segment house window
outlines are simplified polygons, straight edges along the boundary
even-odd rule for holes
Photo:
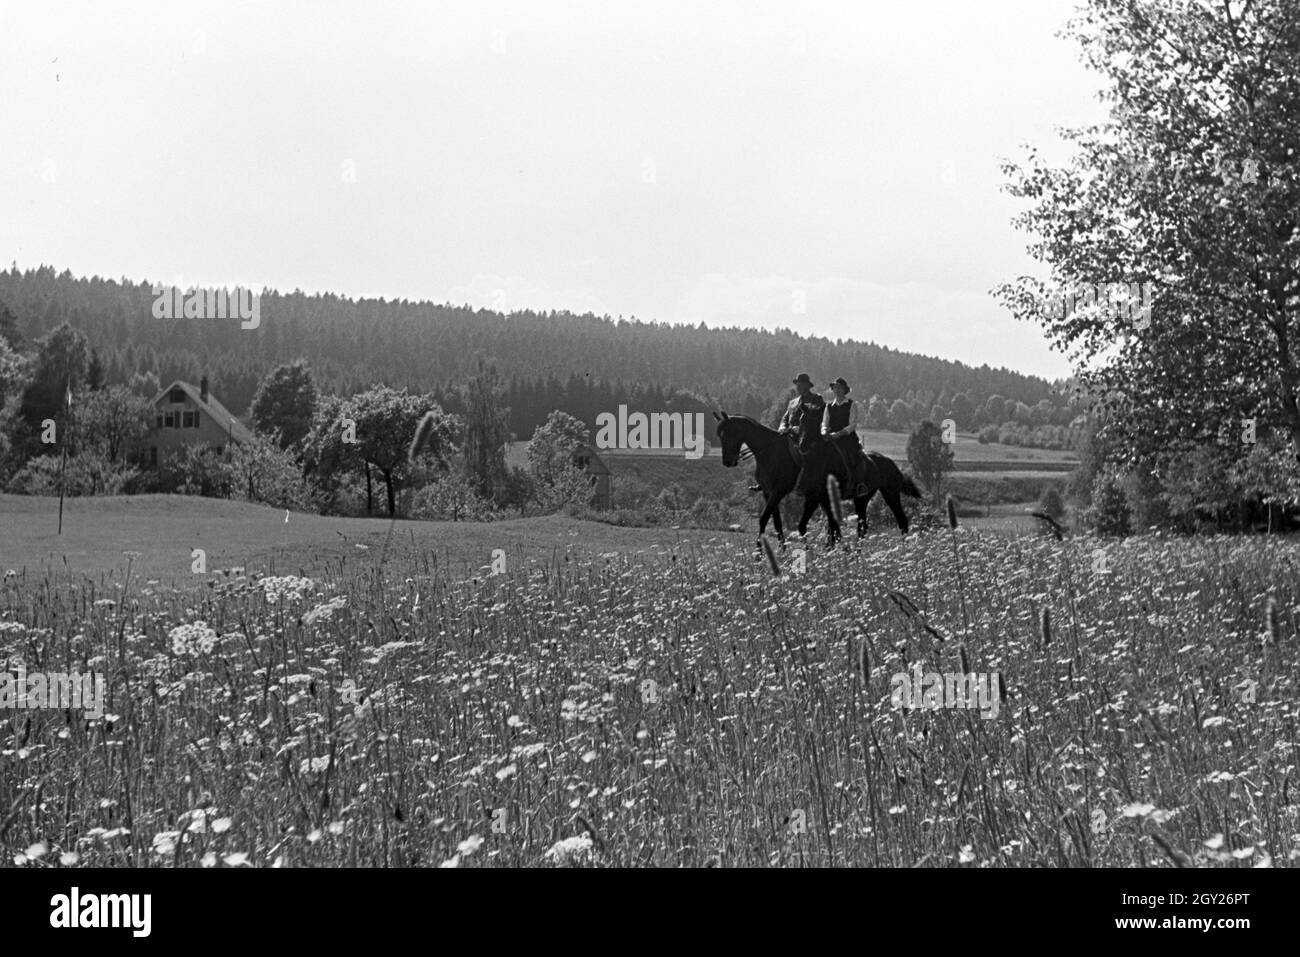
[[[170,397],[171,403],[185,403],[185,395],[184,390],[177,388],[172,390]]]
[[[187,428],[198,428],[198,416],[197,411],[184,411],[182,414],[182,427]]]
[[[156,417],[156,426],[159,430],[164,427],[164,417],[160,412]]]
[[[168,411],[164,413],[164,426],[167,428],[173,428],[177,427],[177,420],[175,412]]]

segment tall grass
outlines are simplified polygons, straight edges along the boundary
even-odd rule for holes
[[[1138,539],[1111,547],[1109,576],[1092,576],[1089,539],[1011,538],[952,530],[904,537],[881,532],[856,551],[809,552],[803,576],[773,575],[774,554],[724,543],[679,548],[660,559],[510,560],[508,574],[457,579],[421,556],[395,549],[384,569],[336,567],[311,584],[234,580],[186,591],[49,578],[0,584],[0,662],[19,655],[29,669],[106,672],[111,700],[102,720],[56,711],[0,711],[0,861],[28,866],[374,866],[665,865],[1077,866],[1286,865],[1300,857],[1300,781],[1296,773],[1298,546],[1278,541]],[[1000,673],[1013,696],[992,721],[970,711],[892,710],[888,680],[914,660],[941,663],[945,634],[962,625],[964,669]],[[212,650],[176,651],[170,632],[198,620],[214,633]],[[1052,631],[1076,635],[1073,654],[1051,641]]]

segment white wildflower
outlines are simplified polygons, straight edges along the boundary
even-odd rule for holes
[[[562,864],[590,858],[593,846],[592,840],[588,832],[578,836],[566,838],[558,841],[542,855],[554,864]]]

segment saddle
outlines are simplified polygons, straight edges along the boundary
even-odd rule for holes
[[[835,448],[843,463],[846,471],[847,480],[840,482],[841,494],[850,497],[857,497],[860,490],[859,486],[850,487],[857,477],[858,473],[848,455],[838,441],[831,440],[830,444]],[[864,462],[868,461],[866,449],[860,449],[858,454]],[[866,482],[862,481],[858,484],[862,487],[866,487]]]

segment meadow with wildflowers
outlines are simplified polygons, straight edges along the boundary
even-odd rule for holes
[[[0,863],[18,867],[585,866],[1294,866],[1300,858],[1298,544],[1285,539],[1139,537],[1120,542],[991,533],[962,526],[907,535],[879,532],[828,552],[812,541],[796,574],[796,545],[767,556],[732,535],[683,542],[658,554],[613,551],[566,560],[521,556],[502,574],[460,575],[415,550],[394,548],[385,563],[334,565],[308,575],[213,574],[191,587],[10,575],[0,585],[0,659],[108,675],[108,703],[102,719],[53,710],[0,712]],[[995,720],[971,710],[891,707],[890,679],[920,663],[926,671],[997,673],[1003,698]]]

